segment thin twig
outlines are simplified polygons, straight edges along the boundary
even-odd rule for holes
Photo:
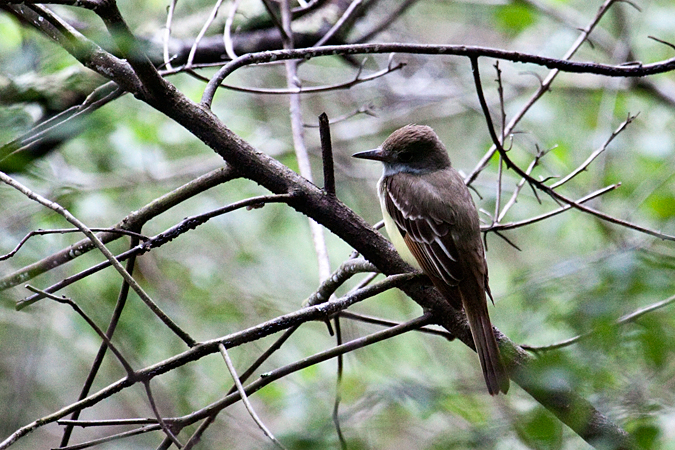
[[[215,5],[210,14],[199,33],[192,46],[187,59],[186,67],[191,67],[193,61],[199,44],[201,40],[204,36],[206,32],[216,17],[223,0],[217,0]]]
[[[354,41],[355,44],[363,43],[368,41],[389,27],[411,6],[420,0],[404,0],[387,16],[383,19],[369,31],[359,38]]]
[[[514,116],[503,131],[504,136],[512,133],[516,126],[537,101],[547,92],[561,70],[564,70],[563,67],[558,67],[546,66],[552,69],[540,85],[536,92],[529,98],[527,102]],[[605,0],[598,10],[595,16],[583,30],[571,47],[559,61],[569,64],[576,64],[570,61],[570,60],[581,46],[587,41],[590,35],[605,14],[616,0]],[[488,162],[497,150],[497,146],[493,145],[479,162],[471,173],[465,180],[467,184],[471,184],[482,170],[486,167]]]
[[[150,385],[150,380],[144,380],[143,384],[152,410],[158,423],[168,438],[180,449],[183,447],[181,442],[177,438],[169,427],[165,422],[162,417],[157,407]]]
[[[402,62],[395,65],[389,64],[387,68],[366,76],[361,77],[363,65],[360,65],[356,74],[351,80],[331,85],[303,87],[305,86],[298,86],[286,89],[264,88],[256,88],[237,86],[222,83],[220,87],[237,92],[266,95],[281,95],[298,94],[319,93],[350,89],[355,86],[384,76],[401,69],[406,66],[406,63]],[[206,77],[192,72],[190,73],[197,79],[207,82],[210,80]],[[180,73],[182,71],[190,70],[186,68],[180,68],[170,72],[161,72],[168,74]]]
[[[171,31],[173,22],[173,18],[177,0],[171,0],[171,1],[168,7],[166,23],[163,35],[163,59],[165,68],[172,71],[171,59],[169,53],[169,44],[171,35]]]
[[[301,102],[301,95],[294,93],[289,96],[289,108],[293,145],[300,174],[309,181],[313,181],[311,166],[307,149],[305,144]],[[320,282],[330,276],[330,262],[326,244],[324,230],[322,226],[312,219],[308,217],[313,244],[317,258],[319,277]],[[288,38],[284,40],[284,48],[288,50],[294,47],[289,0],[282,0],[281,5],[281,24]],[[298,89],[302,86],[297,73],[297,61],[289,60],[285,62],[287,83],[289,89]]]
[[[368,115],[372,117],[376,117],[376,115],[373,111],[374,107],[372,103],[367,104],[359,107],[349,113],[344,114],[328,121],[330,125],[336,124],[347,120],[360,114],[364,114]],[[305,123],[302,125],[306,128],[319,128],[319,123],[314,124],[312,123]]]
[[[192,197],[213,187],[232,180],[238,177],[237,172],[230,166],[226,166],[211,171],[153,200],[136,211],[129,214],[112,227],[116,229],[140,230],[147,221],[162,214],[171,208]],[[86,238],[72,245],[38,261],[0,278],[0,291],[23,283],[37,276],[62,265],[96,248],[90,239]],[[102,233],[98,235],[102,242],[106,243],[117,239],[122,235],[115,233]]]
[[[218,351],[218,345],[221,344],[232,347],[254,341],[305,322],[315,320],[324,320],[345,309],[359,302],[393,288],[402,286],[418,276],[414,273],[405,273],[397,275],[393,275],[376,284],[346,295],[336,300],[296,311],[259,324],[238,332],[222,337],[203,342],[179,354],[153,365],[136,371],[135,379],[124,378],[105,387],[84,399],[73,403],[17,429],[0,444],[0,450],[4,450],[22,437],[43,426],[56,421],[76,410],[80,410],[94,405],[139,381],[148,380],[168,372],[178,367]],[[352,347],[347,344],[314,358],[304,359],[295,370],[312,365],[312,361],[329,359],[342,352],[350,351]],[[205,418],[216,411],[222,410],[222,403],[218,402],[210,407],[204,408],[197,414],[192,414],[183,422],[184,426]],[[385,330],[391,334],[377,334],[382,340],[391,335],[400,334],[401,330],[412,324],[408,323],[401,328]],[[356,349],[373,342],[367,337],[362,344],[354,343]],[[225,398],[229,402],[239,398],[237,392]],[[429,315],[424,315],[424,324],[431,320]],[[246,394],[251,394],[247,387]],[[420,321],[413,324],[421,325]]]
[[[614,322],[613,326],[619,326],[631,322],[633,322],[639,318],[651,312],[670,305],[675,302],[675,295],[674,295],[666,299],[643,308],[638,309],[631,313],[623,316]],[[522,348],[529,351],[536,352],[555,350],[569,346],[576,343],[597,333],[597,330],[593,330],[557,343],[543,346],[537,346],[521,345]]]
[[[577,168],[561,180],[551,185],[551,189],[555,189],[560,186],[566,183],[583,171],[585,171],[588,167],[600,154],[604,152],[610,143],[637,117],[637,113],[636,115],[629,115],[619,126],[616,130],[612,132],[608,139],[597,149]]]
[[[256,64],[301,59],[306,60],[319,57],[341,55],[402,53],[434,55],[462,56],[466,57],[481,56],[521,63],[530,63],[553,69],[557,72],[588,73],[613,77],[642,77],[671,71],[675,69],[675,57],[664,61],[636,66],[611,65],[587,62],[576,62],[563,59],[484,47],[459,45],[441,45],[390,43],[380,43],[376,44],[355,44],[327,46],[289,50],[279,50],[250,53],[241,56],[223,66],[211,79],[207,85],[202,96],[201,105],[210,108],[217,89],[226,77],[241,67]],[[544,92],[540,92],[508,123],[505,135],[509,134],[525,113]],[[543,85],[539,89],[548,90],[549,85]],[[482,165],[487,162],[482,160]]]
[[[127,301],[129,292],[129,284],[123,281],[121,288],[118,295],[117,301],[110,320],[105,334],[110,341],[114,334]],[[108,347],[105,340],[99,348],[77,400],[81,400],[87,397],[93,384],[107,352]],[[68,445],[73,429],[73,425],[66,425],[64,429],[61,442],[59,447],[64,447]],[[136,258],[133,256],[126,261],[126,270],[131,274],[133,274]],[[79,418],[81,411],[77,409],[71,416],[71,420],[75,421]],[[130,248],[135,247],[138,243],[138,238],[131,238]]]
[[[322,38],[313,45],[313,47],[319,47],[331,40],[342,28],[347,22],[351,16],[358,8],[362,2],[362,0],[353,0],[340,18]]]
[[[218,414],[217,411],[207,417],[199,426],[186,443],[183,450],[189,450],[199,443],[203,434],[209,426],[213,424]]]
[[[511,197],[509,200],[504,206],[502,210],[498,215],[496,220],[497,224],[501,222],[509,210],[516,202],[519,194],[526,181],[525,177],[521,179],[517,184]],[[532,171],[538,164],[540,160],[543,153],[538,151],[537,154],[526,170],[526,174],[530,175]],[[503,163],[503,159],[500,157],[500,164]]]
[[[503,88],[501,76],[501,70],[499,67],[499,61],[496,61],[494,65],[497,76],[497,89],[499,97],[499,102],[501,114],[500,113],[501,125],[501,137],[500,141],[502,145],[504,145],[505,139],[505,125],[506,115],[504,107],[504,101]],[[503,161],[500,155],[498,163],[497,185],[496,190],[497,188],[495,203],[495,208],[493,218],[493,222],[496,222],[501,208],[502,193],[503,187]]]
[[[98,446],[102,444],[143,434],[154,431],[160,430],[162,428],[157,424],[149,425],[135,429],[107,436],[68,446],[59,446],[58,450],[81,450],[87,448]]]
[[[150,238],[142,244],[138,245],[115,257],[117,261],[123,261],[132,256],[148,252],[152,249],[160,247],[181,235],[205,223],[212,218],[243,208],[258,207],[267,203],[276,203],[289,201],[293,196],[289,194],[278,194],[280,195],[262,196],[254,197],[230,204],[212,211],[195,216],[189,217],[179,223],[159,234]],[[55,284],[45,289],[46,292],[53,293],[65,287],[90,275],[110,266],[110,261],[106,260],[79,273],[66,278]],[[44,297],[40,295],[34,295],[16,303],[17,310],[25,308]]]
[[[274,9],[274,3],[270,0],[261,0],[270,18],[281,34],[282,41],[290,39],[287,32],[281,22],[281,19],[277,15]]]
[[[249,396],[274,381],[295,372],[335,357],[402,334],[420,328],[433,320],[432,314],[426,313],[418,318],[354,340],[322,352],[267,373],[244,388],[245,394]],[[165,421],[173,426],[186,426],[205,418],[211,418],[218,412],[237,401],[241,398],[238,391],[228,395],[224,398],[194,413],[178,418],[167,418]],[[133,431],[135,435],[140,433],[154,431],[160,429],[159,425],[149,425],[146,427]],[[124,437],[117,434],[114,438]],[[0,450],[3,446],[4,442],[0,444]]]
[[[275,352],[297,331],[300,325],[296,325],[284,331],[284,333],[262,354],[254,362],[238,379],[243,383]],[[237,386],[235,385],[230,388],[227,394],[228,395],[237,390]]]
[[[124,426],[133,425],[157,424],[157,418],[136,418],[114,419],[92,420],[84,420],[62,419],[57,421],[57,424],[62,425],[70,425],[83,428],[92,427]]]
[[[251,383],[245,387],[244,392],[249,396],[263,387],[278,379],[282,378],[290,374],[319,363],[338,356],[408,332],[427,324],[433,320],[433,315],[427,313],[415,319],[409,321],[351,341],[324,351],[264,374],[257,380]],[[216,409],[221,410],[239,399],[239,393],[236,392],[209,406],[204,412],[209,412]]]
[[[87,323],[101,338],[110,349],[119,361],[127,373],[128,378],[133,378],[135,374],[133,369],[120,352],[112,343],[108,337],[84,311],[71,299],[64,296],[60,297],[47,293],[30,285],[26,285],[26,289],[36,293],[40,293],[46,297],[60,303],[68,305],[79,315],[84,319]]]
[[[345,310],[339,313],[340,317],[366,323],[383,326],[390,327],[401,325],[397,322],[376,317],[366,315]],[[446,330],[435,329],[426,327],[420,327],[416,331],[425,334],[433,335],[442,337],[450,341],[454,340],[455,336],[450,333]]]
[[[674,44],[664,40],[662,40],[653,36],[648,36],[648,38],[665,45],[669,47],[674,50],[675,50],[675,46]]]
[[[243,386],[237,375],[236,370],[230,358],[226,348],[223,344],[219,344],[218,348],[234,381],[242,401],[250,416],[267,437],[279,448],[285,450],[285,447],[279,442],[265,425],[256,413],[247,396]]]
[[[339,415],[339,408],[342,396],[342,383],[344,363],[344,358],[342,354],[337,356],[337,368],[335,397],[332,414],[333,421],[340,444],[342,450],[347,450],[347,442],[342,432]],[[343,345],[339,314],[334,319],[334,325],[336,341],[337,346]]]
[[[497,223],[481,229],[481,231],[486,232],[494,231],[495,232],[518,228],[544,220],[568,210],[574,207],[570,204],[566,204],[554,210],[531,218],[515,222],[505,223]],[[580,204],[584,203],[619,187],[620,187],[620,183],[610,185],[595,191],[575,201],[575,203]]]
[[[231,4],[230,9],[225,24],[223,36],[224,45],[227,55],[232,59],[236,59],[237,56],[234,50],[231,34],[231,30],[235,15],[239,7],[240,0],[233,0]]]
[[[303,306],[311,306],[325,302],[333,295],[337,289],[356,273],[369,272],[377,272],[377,268],[371,263],[362,259],[348,259],[341,264],[339,268],[323,281],[317,290],[305,300],[302,302]]]
[[[165,314],[125,269],[105,245],[85,224],[80,221],[67,210],[60,205],[47,199],[32,191],[28,188],[4,173],[0,171],[0,180],[11,186],[31,199],[63,216],[66,220],[75,226],[90,239],[93,244],[99,249],[110,263],[146,304],[158,318],[190,347],[195,345],[196,341],[193,339]]]
[[[78,117],[92,112],[123,95],[124,91],[118,87],[115,83],[109,82],[93,90],[81,104],[73,106],[38,124],[22,135],[5,144],[0,147],[0,155],[8,153],[0,159],[1,161],[11,156],[27,150],[33,145],[39,142],[50,132]]]
[[[15,255],[19,250],[31,237],[39,235],[56,234],[78,233],[82,231],[76,228],[70,229],[54,229],[44,230],[40,229],[31,231],[25,236],[21,240],[13,250],[4,255],[0,255],[0,261],[8,259]],[[118,233],[135,237],[145,241],[149,239],[148,237],[128,230],[113,228],[90,228],[91,231],[96,232]]]
[[[507,167],[513,170],[530,184],[535,195],[537,189],[545,193],[558,203],[566,203],[579,210],[585,212],[608,222],[612,223],[662,239],[667,240],[675,241],[675,236],[666,234],[637,225],[625,220],[619,219],[591,208],[582,205],[560,194],[549,186],[527,174],[509,158],[505,150],[501,145],[497,136],[483,92],[478,65],[477,57],[470,58],[477,93],[490,136],[493,141],[494,146],[503,158]]]

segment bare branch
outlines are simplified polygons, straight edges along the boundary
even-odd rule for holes
[[[560,71],[570,71],[566,67],[549,65],[543,64],[551,70],[544,80],[540,82],[540,86],[534,94],[530,97],[528,101],[514,116],[502,132],[504,136],[512,133],[516,126],[524,116],[532,107],[550,88]],[[561,59],[566,64],[577,65],[570,60],[581,46],[587,41],[591,33],[616,0],[605,0],[598,10],[595,16],[581,32],[577,39]],[[476,167],[466,180],[467,184],[471,184],[485,167],[497,149],[494,144],[479,162]],[[622,76],[615,74],[607,76]],[[579,63],[585,65],[588,63]]]
[[[605,151],[607,147],[619,133],[621,133],[638,115],[629,115],[609,137],[600,148],[596,149],[580,166],[565,177],[559,181],[551,185],[551,189],[555,189],[569,181],[587,168],[601,153]]]
[[[313,293],[310,297],[303,301],[303,305],[307,306],[311,306],[328,301],[329,299],[341,285],[355,274],[363,272],[377,272],[377,268],[369,262],[361,259],[350,259],[342,263],[342,264],[336,271],[323,281],[315,293]]]
[[[400,323],[388,320],[348,311],[343,311],[339,313],[339,317],[350,319],[356,321],[388,327],[398,326]],[[443,330],[431,328],[425,326],[415,330],[421,333],[443,337],[449,341],[456,339],[451,333]]]
[[[415,4],[419,0],[405,0],[399,4],[387,17],[384,18],[369,31],[365,33],[362,37],[358,38],[354,43],[363,43],[368,41],[378,34],[391,26],[397,19],[403,15],[408,8]]]
[[[90,440],[82,443],[68,446],[60,446],[58,450],[79,450],[96,446],[105,443],[127,438],[154,431],[160,430],[162,428],[157,424],[149,425],[136,429],[123,432],[97,439]]]
[[[7,7],[11,12],[20,17],[60,45],[86,67],[115,82],[125,91],[137,93],[142,90],[141,82],[130,65],[125,61],[116,57],[105,51],[99,46],[85,37],[66,22],[61,19],[45,6],[38,4],[23,7],[11,5]],[[84,3],[99,6],[98,2],[92,0]]]
[[[198,47],[199,43],[204,36],[206,32],[215,19],[223,0],[217,0],[211,12],[195,40],[190,51],[186,64],[186,67],[191,67],[196,52]],[[233,10],[237,10],[235,6],[233,6]]]
[[[258,379],[245,387],[244,391],[249,396],[263,387],[278,379],[282,378],[292,373],[338,356],[390,338],[418,328],[434,320],[428,313],[412,320],[386,329],[332,348],[296,362],[264,374]],[[240,399],[239,393],[235,392],[197,412],[180,418],[187,424],[192,423],[201,418],[207,416],[215,411],[219,411]]]
[[[239,176],[229,165],[209,172],[171,191],[152,201],[143,207],[129,214],[110,228],[137,231],[141,229],[146,222],[188,199],[215,186],[235,179]],[[95,248],[90,239],[84,239],[52,255],[23,268],[0,279],[0,291],[7,289],[25,282],[39,275],[62,265]],[[118,233],[101,233],[98,237],[102,242],[107,243],[117,239],[122,235]]]
[[[306,94],[311,93],[316,93],[350,89],[355,86],[381,77],[393,72],[401,69],[406,66],[406,63],[399,63],[395,65],[389,64],[387,68],[367,76],[361,77],[362,69],[362,64],[354,77],[354,78],[348,81],[331,85],[305,87],[301,86],[288,89],[258,88],[243,87],[226,84],[221,84],[220,87],[237,92],[243,92],[255,94],[272,95]],[[166,71],[161,73],[172,74],[179,73],[188,69],[178,68],[170,72]],[[208,82],[209,79],[198,74],[192,74],[198,79]],[[367,112],[367,108],[359,108],[358,112]],[[335,124],[335,121],[330,122]]]
[[[230,10],[227,17],[225,24],[223,35],[224,45],[227,54],[231,59],[235,59],[237,56],[234,49],[231,37],[231,30],[235,15],[237,11],[239,6],[240,0],[233,0],[230,6]]]
[[[247,396],[228,353],[226,348],[223,344],[219,344],[218,348],[235,383],[237,391],[249,414],[254,421],[268,438],[280,449],[285,449],[285,447],[279,442],[265,425],[256,413]]]
[[[50,294],[26,284],[26,288],[32,292],[39,293],[59,303],[66,304],[70,306],[74,311],[84,319],[87,323],[99,336],[110,349],[117,358],[127,373],[128,377],[133,378],[134,374],[134,370],[119,351],[112,343],[108,337],[84,311],[71,299],[64,296],[60,297]]]
[[[344,355],[337,355],[337,365],[336,388],[332,416],[333,421],[341,448],[341,450],[347,450],[348,448],[347,443],[342,431],[339,414],[339,408],[342,397],[342,382],[344,366]],[[339,315],[336,315],[333,320],[335,329],[336,345],[339,346],[343,344],[340,320]]]
[[[578,62],[523,53],[475,46],[440,45],[384,43],[382,44],[358,44],[327,46],[290,50],[278,50],[245,54],[232,61],[219,70],[206,87],[201,102],[205,107],[210,107],[216,90],[226,77],[239,68],[249,65],[284,60],[310,59],[325,56],[367,54],[408,53],[412,54],[447,55],[470,57],[487,57],[514,62],[535,64],[559,71],[574,73],[589,73],[614,77],[641,77],[675,70],[675,57],[660,62],[629,67],[586,62]],[[505,134],[509,134],[529,108],[529,106],[510,121]],[[548,89],[548,84],[542,87],[537,99]]]
[[[506,223],[507,224],[497,223],[493,224],[487,227],[482,227],[482,232],[501,231],[518,228],[538,222],[561,213],[572,208],[572,204],[566,204],[557,209],[535,217],[516,222]],[[575,202],[577,204],[581,204],[595,198],[619,187],[621,184],[614,184],[593,192],[583,197]]]
[[[400,287],[415,278],[416,274],[407,273],[388,277],[380,283],[365,288],[336,300],[296,311],[259,324],[253,327],[219,338],[199,343],[186,351],[163,361],[135,372],[135,379],[124,378],[83,399],[21,427],[0,443],[0,450],[4,450],[22,437],[43,426],[56,421],[68,414],[91,406],[136,383],[148,380],[188,363],[217,352],[220,344],[230,347],[261,339],[277,332],[308,321],[327,319],[343,309],[394,287]],[[197,414],[189,415],[190,424],[205,418],[215,411],[223,408],[204,408]],[[345,351],[351,351],[354,347],[350,347],[346,344],[338,350],[328,351],[321,357],[327,359]],[[394,327],[378,334],[378,341],[399,333],[401,328]],[[308,357],[295,367],[295,371],[313,364],[314,359]],[[429,316],[424,316],[412,325],[418,326],[429,321]],[[373,342],[368,338],[360,346]],[[234,393],[234,398],[239,399],[238,393]],[[411,327],[409,322],[403,328]],[[246,394],[251,394],[247,387]],[[225,398],[231,399],[231,395]]]
[[[1,161],[11,156],[28,149],[35,144],[40,142],[46,135],[74,119],[84,115],[89,114],[125,94],[115,83],[109,82],[97,88],[84,100],[82,104],[73,106],[48,119],[38,124],[26,133],[1,146],[0,149],[0,155],[4,155],[0,160]]]
[[[301,103],[301,96],[297,93],[292,93],[289,98],[289,108],[293,145],[301,176],[312,182],[313,178],[309,156],[305,143]],[[325,280],[330,274],[330,261],[326,244],[324,231],[323,227],[312,218],[308,218],[312,240],[318,263],[319,280]],[[281,5],[281,21],[283,29],[287,37],[284,41],[284,49],[293,49],[293,32],[291,26],[290,0],[282,0]],[[300,89],[301,83],[297,73],[297,61],[287,60],[285,66],[288,89]]]
[[[150,380],[145,380],[143,384],[152,410],[158,423],[168,438],[180,449],[182,448],[182,444],[180,442],[167,425],[163,419],[156,405],[152,391],[150,385]]]
[[[516,203],[517,198],[521,190],[525,183],[525,178],[521,178],[521,179],[516,186],[512,195],[508,202],[504,206],[500,213],[496,217],[496,222],[500,223],[503,219],[512,206]],[[537,154],[524,173],[530,175],[532,171],[538,164],[541,157],[543,156],[543,152],[538,152]],[[500,157],[500,165],[504,162]]]
[[[623,316],[614,322],[613,326],[618,326],[633,322],[639,318],[649,313],[670,305],[675,302],[675,295],[666,299],[643,308],[638,309],[631,313]],[[534,352],[538,352],[554,350],[566,347],[574,344],[599,332],[597,330],[593,330],[557,343],[543,346],[536,346],[522,345],[521,347],[526,350]]]
[[[127,301],[129,292],[129,283],[123,282],[105,334],[108,339],[112,339]],[[108,347],[105,342],[100,346],[78,397],[78,400],[82,400],[88,395],[103,362],[104,357],[107,352]],[[66,425],[61,439],[60,447],[65,447],[68,443],[73,430],[73,425]],[[131,274],[133,274],[136,258],[133,256],[126,261],[126,270]],[[78,420],[81,410],[76,410],[71,416],[71,420]],[[131,239],[130,247],[135,247],[139,241],[135,237]]]
[[[341,30],[350,18],[358,9],[362,2],[362,0],[353,0],[349,6],[337,22],[333,26],[313,47],[319,47],[328,42],[341,31]]]
[[[336,124],[340,122],[345,121],[355,116],[360,114],[364,114],[375,117],[376,116],[373,111],[373,106],[371,102],[367,104],[359,107],[353,111],[349,113],[339,116],[329,121],[329,124]],[[318,128],[320,124],[306,123],[302,125],[306,128]]]
[[[648,36],[648,38],[660,43],[666,45],[672,49],[674,49],[675,51],[675,45],[671,43],[660,39],[653,36]]]
[[[144,253],[150,250],[161,246],[169,242],[182,234],[199,226],[205,223],[212,218],[225,214],[240,208],[258,208],[267,203],[274,203],[285,202],[292,198],[292,195],[286,194],[278,194],[280,195],[254,197],[237,202],[200,215],[189,217],[180,222],[180,223],[157,235],[148,239],[142,244],[134,247],[116,257],[116,261],[123,261],[132,256]],[[98,264],[75,275],[67,278],[49,287],[44,291],[52,293],[83,278],[101,270],[111,265],[109,260]],[[44,297],[40,295],[35,295],[17,303],[17,309],[21,309]]]
[[[171,33],[173,22],[173,18],[177,1],[178,0],[171,0],[171,1],[168,7],[166,23],[163,35],[162,44],[162,51],[164,64],[166,69],[171,70],[173,69],[171,62],[171,58],[169,54],[169,42],[171,37]]]
[[[44,230],[40,229],[29,232],[26,236],[24,236],[14,249],[5,255],[0,255],[0,261],[8,259],[14,256],[20,249],[31,237],[40,235],[55,234],[77,233],[82,232],[76,228],[72,229],[56,229]],[[126,235],[136,237],[144,241],[149,239],[148,237],[132,231],[112,228],[89,228],[93,232],[118,233],[122,235]]]
[[[669,235],[649,229],[609,215],[582,205],[571,200],[560,194],[549,186],[525,173],[522,169],[512,162],[507,153],[501,145],[495,131],[487,104],[483,93],[478,66],[477,58],[471,58],[472,67],[477,94],[485,117],[489,133],[497,150],[504,160],[508,168],[513,170],[527,181],[532,186],[533,192],[535,188],[544,192],[556,201],[568,204],[579,210],[587,213],[609,222],[662,239],[675,241],[675,236]]]
[[[60,205],[45,198],[35,193],[17,181],[0,171],[0,180],[19,191],[29,198],[61,215],[69,222],[78,228],[101,252],[123,278],[132,288],[160,320],[168,327],[189,346],[193,346],[197,343],[171,319],[164,313],[120,263],[100,239],[83,223],[76,218],[67,210]]]

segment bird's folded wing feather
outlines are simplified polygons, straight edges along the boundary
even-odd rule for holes
[[[386,210],[393,219],[411,252],[415,257],[426,274],[437,278],[450,286],[456,286],[465,276],[457,245],[453,236],[452,229],[455,222],[454,211],[434,198],[434,194],[423,190],[425,186],[416,183],[414,195],[410,195],[411,185],[409,178],[405,176],[393,176],[385,180],[386,186],[384,198]],[[435,210],[434,206],[443,207],[441,210]],[[415,199],[414,202],[407,199]]]

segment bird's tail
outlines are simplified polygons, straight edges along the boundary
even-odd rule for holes
[[[486,293],[481,282],[470,283],[468,278],[463,284],[456,286],[449,286],[438,278],[430,277],[433,283],[451,305],[456,309],[463,308],[467,318],[486,384],[490,395],[496,395],[500,392],[507,393],[510,382],[504,365],[502,361],[499,348],[494,334],[487,307]],[[480,279],[477,275],[474,279]]]
[[[484,300],[479,302],[475,301],[462,301],[472,334],[474,342],[487,387],[490,395],[497,395],[500,391],[506,394],[509,388],[509,379],[504,365],[501,358],[499,348],[493,330],[488,313],[486,301]]]

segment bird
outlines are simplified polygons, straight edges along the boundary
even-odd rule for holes
[[[493,302],[488,283],[488,268],[481,236],[479,216],[471,195],[461,175],[453,168],[445,146],[430,126],[410,124],[395,131],[376,149],[355,153],[352,157],[383,162],[384,170],[378,184],[378,193],[386,230],[394,246],[404,260],[427,275],[446,300],[457,310],[463,309],[466,315],[489,394],[508,393],[509,380],[490,321],[487,305],[487,295]]]

